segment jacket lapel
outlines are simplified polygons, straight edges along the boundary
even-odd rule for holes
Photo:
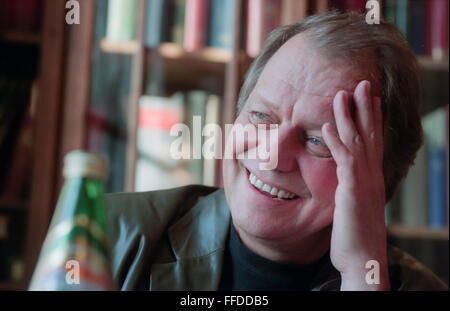
[[[211,194],[200,198],[196,205],[168,230],[170,242],[176,261],[162,264],[153,264],[151,273],[150,290],[218,290],[223,263],[223,258],[230,221],[230,214],[223,189],[219,189]]]

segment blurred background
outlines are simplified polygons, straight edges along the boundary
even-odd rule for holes
[[[168,156],[170,145],[176,137],[170,136],[170,128],[177,123],[185,123],[193,130],[192,115],[201,116],[201,125],[212,123],[220,124],[233,123],[238,93],[251,62],[258,54],[269,32],[279,26],[300,21],[310,14],[319,14],[331,9],[365,12],[365,0],[74,0],[0,0],[0,290],[26,289],[63,183],[62,170],[64,156],[71,150],[80,149],[107,155],[110,173],[106,192],[143,191],[179,186],[194,183],[221,187],[220,160],[175,160]],[[419,58],[424,89],[423,125],[425,132],[425,146],[420,150],[415,164],[393,201],[387,206],[386,213],[390,242],[407,251],[423,262],[448,284],[448,61],[448,0],[379,0],[382,17],[398,25]],[[71,24],[75,19],[79,4],[79,24]]]

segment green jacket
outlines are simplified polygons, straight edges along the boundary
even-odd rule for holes
[[[112,268],[114,277],[121,290],[218,290],[221,276],[225,246],[231,218],[223,189],[194,185],[172,189],[139,193],[110,194],[106,196],[110,242],[112,246]],[[428,269],[410,256],[396,248],[388,246],[390,281],[398,285],[400,290],[448,290],[447,286]],[[313,281],[312,290],[340,290],[340,274],[328,260],[319,270]]]

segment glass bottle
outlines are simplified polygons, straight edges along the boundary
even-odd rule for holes
[[[104,199],[104,184],[107,178],[107,166],[106,161],[103,157],[82,151],[74,151],[65,156],[63,173],[65,180],[57,205],[30,284],[29,290],[60,290],[64,291],[75,290],[115,290],[110,265],[110,247],[107,234],[107,223]]]

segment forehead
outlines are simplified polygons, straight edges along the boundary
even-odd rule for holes
[[[296,106],[301,105],[302,112],[308,112],[325,118],[330,117],[333,98],[339,90],[345,90],[351,94],[361,80],[373,80],[369,70],[349,61],[336,58],[325,57],[312,47],[310,39],[304,34],[299,34],[290,39],[274,54],[265,67],[255,87],[256,95],[275,105],[275,109],[284,112],[289,112],[295,110]]]

